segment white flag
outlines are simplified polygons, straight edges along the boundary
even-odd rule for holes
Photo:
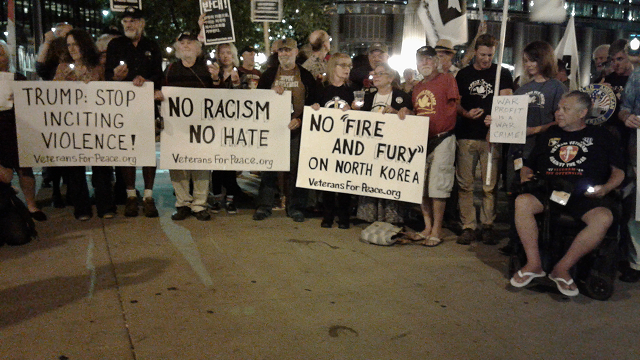
[[[530,17],[531,21],[538,22],[557,23],[561,23],[565,21],[566,17],[566,10],[564,7],[564,0],[534,0],[533,5],[530,9]]]
[[[576,37],[574,17],[572,15],[567,25],[565,33],[554,52],[557,59],[562,59],[565,55],[571,56],[571,64],[570,66],[571,72],[568,77],[570,81],[570,90],[576,90],[581,87],[578,83],[579,75],[579,57]]]
[[[467,27],[466,0],[422,0],[424,5],[419,8],[418,14],[427,33],[427,39],[430,45],[434,46],[439,39],[449,39],[454,45],[465,44],[467,41]]]

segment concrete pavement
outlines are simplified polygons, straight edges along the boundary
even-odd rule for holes
[[[251,220],[252,211],[242,208],[238,215],[216,214],[210,222],[198,222],[194,217],[180,222],[170,221],[174,200],[167,172],[159,173],[154,191],[161,218],[124,218],[121,206],[117,217],[109,220],[94,218],[84,223],[74,219],[72,209],[43,208],[50,220],[37,224],[40,239],[20,247],[0,246],[0,359],[12,359],[422,359],[640,359],[638,312],[640,308],[640,286],[617,282],[614,296],[604,303],[580,295],[574,299],[563,298],[548,282],[520,291],[510,287],[506,278],[507,258],[497,253],[497,247],[480,244],[457,245],[452,233],[440,247],[428,248],[414,245],[381,247],[358,242],[359,233],[364,225],[346,230],[320,228],[319,217],[297,224],[280,212],[261,222]],[[47,200],[47,189],[39,191],[39,199]]]

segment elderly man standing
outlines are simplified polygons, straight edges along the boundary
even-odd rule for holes
[[[201,56],[202,52],[202,44],[197,39],[197,33],[182,32],[174,45],[177,61],[168,66],[164,73],[164,85],[169,86],[196,88],[214,88],[211,71],[217,73],[211,64],[209,68]],[[207,209],[207,200],[210,174],[209,170],[170,170],[169,172],[176,196],[176,212],[171,216],[172,220],[178,221],[183,220],[192,215],[201,221],[208,221],[211,217]],[[194,185],[190,193],[190,181]]]
[[[368,48],[368,63],[363,66],[355,68],[350,72],[350,81],[354,84],[354,88],[363,89],[370,91],[375,92],[375,88],[372,89],[373,84],[372,79],[372,75],[373,69],[382,64],[387,64],[389,57],[388,50],[388,46],[380,43],[375,43]],[[394,70],[394,79],[396,79],[399,84],[400,81],[400,75]]]
[[[296,187],[296,182],[300,144],[303,106],[315,104],[317,96],[317,86],[312,74],[300,66],[296,65],[295,60],[298,53],[297,43],[294,39],[288,38],[283,40],[277,51],[279,64],[266,70],[263,74],[258,85],[258,89],[273,89],[279,94],[283,94],[285,90],[291,91],[292,111],[288,126],[291,131],[290,144],[290,169],[288,176],[287,212],[295,222],[303,222],[305,218],[303,211],[307,194],[307,190]],[[257,202],[257,209],[253,216],[253,220],[262,220],[271,215],[271,211],[277,190],[277,172],[263,172]]]
[[[326,59],[327,55],[330,51],[330,36],[325,30],[314,30],[309,36],[309,43],[310,43],[312,52],[310,57],[302,64],[302,67],[309,71],[317,80],[322,81],[327,71],[327,61]]]
[[[564,179],[575,186],[570,194],[565,192],[566,203],[559,201],[557,206],[551,197],[552,206],[557,208],[584,222],[586,226],[575,238],[567,252],[554,267],[548,277],[556,283],[559,292],[567,296],[575,296],[580,293],[569,272],[572,267],[585,255],[592,251],[604,238],[613,221],[613,214],[611,208],[613,201],[605,196],[619,186],[624,178],[623,166],[620,154],[620,149],[609,132],[585,124],[585,119],[592,109],[591,97],[586,93],[575,91],[563,96],[555,115],[558,125],[541,134],[530,156],[525,159],[525,164],[520,173],[521,182],[530,181],[536,174],[551,182],[555,179]],[[551,195],[542,190],[519,195],[516,200],[515,209],[515,225],[526,254],[527,262],[509,281],[513,287],[524,287],[534,279],[546,275],[542,267],[538,243],[539,234],[535,215],[543,212],[545,199]]]
[[[455,173],[454,165],[456,146],[456,138],[454,134],[457,104],[459,100],[459,93],[455,79],[449,74],[443,74],[438,71],[439,62],[436,50],[430,46],[424,46],[417,50],[417,69],[424,78],[413,88],[412,99],[415,115],[429,117],[429,138],[427,146],[427,158],[425,182],[425,188],[421,208],[425,223],[425,228],[419,235],[423,240],[422,245],[430,247],[436,246],[442,243],[442,224],[446,201],[450,195],[453,185]],[[399,119],[404,119],[406,115],[412,115],[414,112],[405,107],[398,112]]]
[[[611,71],[609,64],[609,52],[610,44],[602,44],[595,49],[592,55],[592,59],[596,70],[592,74],[591,79],[591,83],[597,83],[601,81],[604,76],[608,75]]]
[[[493,150],[491,160],[489,157],[491,146],[486,139],[489,128],[484,123],[485,117],[490,116],[495,90],[497,64],[492,64],[497,44],[496,38],[489,34],[485,34],[478,37],[475,47],[475,62],[459,71],[456,80],[461,97],[461,101],[457,109],[459,117],[456,126],[457,150],[457,158],[456,177],[459,187],[459,205],[463,231],[456,243],[467,245],[476,239],[477,226],[476,219],[476,210],[474,204],[474,187],[476,166],[480,161],[483,186],[483,193],[480,220],[482,227],[482,241],[489,244],[496,244],[496,240],[493,235],[493,223],[496,217],[495,200],[495,191],[498,177],[499,159],[501,151],[497,144]],[[507,69],[502,68],[499,95],[512,95],[513,81],[511,74]],[[485,184],[488,160],[492,162],[492,171],[489,185]]]
[[[162,95],[160,91],[162,75],[162,58],[161,51],[157,43],[149,39],[143,35],[145,24],[142,11],[128,6],[124,12],[121,22],[124,30],[125,36],[114,39],[109,43],[107,50],[107,58],[105,68],[105,79],[112,81],[132,81],[135,86],[142,86],[145,82],[150,81],[154,83],[155,95],[155,100],[162,100]],[[124,216],[133,217],[138,216],[138,205],[135,187],[136,171],[135,167],[122,167],[121,169],[124,178],[127,196]],[[143,167],[144,188],[144,213],[146,217],[158,217],[158,212],[152,194],[155,178],[156,166],[152,167]]]

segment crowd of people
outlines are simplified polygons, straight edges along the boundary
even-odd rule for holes
[[[388,65],[389,51],[385,44],[370,45],[365,57],[353,58],[343,53],[330,54],[331,39],[324,29],[311,33],[306,51],[300,50],[296,39],[277,39],[263,73],[255,68],[255,49],[248,47],[239,52],[233,43],[219,44],[213,61],[203,55],[203,45],[196,32],[181,32],[174,45],[177,60],[162,70],[162,56],[158,44],[144,35],[145,22],[142,11],[128,7],[121,17],[122,33],[112,30],[94,41],[88,33],[65,23],[46,34],[37,59],[37,73],[45,81],[128,81],[137,86],[153,81],[155,102],[163,101],[162,86],[237,89],[271,89],[280,94],[288,90],[292,95],[292,113],[287,121],[290,132],[290,172],[262,172],[253,220],[260,221],[269,217],[275,207],[284,206],[291,220],[302,223],[310,206],[321,208],[323,229],[332,227],[336,217],[339,229],[349,229],[353,216],[365,222],[404,223],[412,206],[402,202],[341,193],[310,191],[296,186],[303,111],[316,111],[322,107],[397,114],[397,121],[405,121],[407,115],[429,116],[427,157],[423,200],[420,207],[425,227],[408,240],[430,247],[443,243],[445,215],[450,207],[462,227],[456,243],[466,245],[479,241],[495,246],[496,192],[502,176],[508,194],[512,239],[521,239],[528,260],[512,279],[512,286],[521,287],[546,274],[541,268],[535,215],[543,211],[544,193],[519,194],[522,183],[537,177],[569,177],[577,186],[567,195],[566,210],[586,224],[567,253],[549,275],[562,293],[572,296],[578,293],[569,270],[580,258],[600,244],[613,219],[611,193],[635,180],[635,138],[630,131],[640,127],[640,67],[635,72],[625,39],[597,47],[593,54],[595,68],[591,82],[610,86],[620,101],[613,116],[600,128],[585,124],[593,109],[589,95],[578,91],[568,92],[565,82],[569,69],[555,57],[551,45],[543,41],[530,42],[523,50],[523,78],[515,82],[510,71],[501,67],[500,82],[496,84],[498,65],[493,62],[499,40],[487,33],[484,23],[464,57],[456,61],[456,51],[449,40],[440,40],[435,47],[423,46],[416,51],[416,70],[406,69],[402,76]],[[248,197],[238,185],[236,171],[170,170],[176,199],[173,220],[179,221],[191,216],[203,221],[211,220],[210,212],[238,213],[236,202]],[[97,216],[107,219],[116,216],[117,204],[124,204],[124,217],[134,217],[140,213],[135,167],[92,167],[92,178]],[[0,180],[7,185],[16,171],[29,213],[37,221],[46,221],[46,216],[35,204],[35,181],[32,169],[18,167],[14,109],[4,107],[0,112]],[[488,140],[493,96],[529,95],[525,145],[492,144]],[[52,168],[43,170],[43,176],[57,187],[62,177],[68,183],[67,199],[79,221],[93,217],[92,204],[84,167]],[[621,276],[624,281],[640,280],[640,225],[633,221],[635,206],[626,206],[623,217],[630,250]],[[142,209],[145,217],[158,217],[153,195],[156,167],[143,167]],[[10,64],[7,46],[0,47],[0,71],[15,72],[15,80],[25,79]],[[479,218],[473,201],[478,164],[482,181],[482,197]],[[162,132],[162,121],[157,122],[158,133]],[[509,251],[515,240],[502,250]]]

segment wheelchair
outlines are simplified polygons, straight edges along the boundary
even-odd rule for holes
[[[590,253],[581,258],[571,271],[571,275],[582,293],[591,298],[602,301],[609,299],[614,291],[614,285],[617,272],[617,263],[619,247],[621,226],[621,202],[615,193],[607,196],[614,196],[616,206],[612,210],[614,220],[602,242]],[[562,205],[558,205],[552,202],[548,196],[543,203],[544,211],[536,216],[539,232],[538,241],[543,270],[549,273],[570,247],[575,237],[586,225],[579,219],[576,219],[562,211]],[[574,185],[562,180],[549,183],[542,179],[537,179],[524,184],[519,193],[529,193],[536,190],[543,189],[548,195],[554,190],[571,191]],[[517,239],[512,239],[515,246],[514,250],[509,260],[508,277],[510,278],[526,264],[526,255],[519,238],[515,235]]]

